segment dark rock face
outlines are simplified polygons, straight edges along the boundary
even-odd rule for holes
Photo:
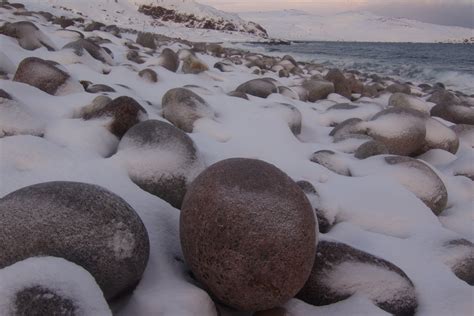
[[[179,67],[179,59],[177,54],[172,50],[168,48],[165,48],[162,52],[160,56],[160,65],[168,70],[176,73]]]
[[[254,313],[253,316],[291,316],[291,315],[286,309],[281,307],[276,307],[278,308],[268,309],[270,310],[261,311]]]
[[[51,290],[37,286],[32,286],[34,287],[24,289],[17,293],[14,304],[15,304],[15,316],[42,316],[46,315],[57,316],[78,316],[78,309],[75,305],[74,302],[67,298],[63,297]]]
[[[129,60],[134,62],[138,64],[143,64],[145,61],[136,50],[131,50],[127,52],[126,58]]]
[[[325,81],[315,80],[309,80],[304,83],[303,86],[307,91],[308,93],[308,101],[311,102],[315,102],[319,100],[327,98],[329,94],[333,93],[335,92],[335,88],[333,83]]]
[[[336,93],[341,95],[349,99],[351,98],[351,90],[349,81],[345,78],[344,74],[339,70],[337,69],[331,69],[325,77],[325,80],[332,82],[334,84],[335,92]]]
[[[433,170],[421,161],[409,157],[397,156],[384,157],[387,164],[398,167],[405,168],[412,171],[413,179],[407,180],[407,182],[401,181],[401,184],[411,191],[431,209],[435,215],[439,215],[446,207],[448,199],[448,195],[447,190],[443,182]],[[411,180],[420,180],[424,181],[423,188],[412,187]]]
[[[297,297],[310,304],[320,306],[332,304],[346,299],[355,294],[366,295],[379,307],[387,312],[399,316],[414,315],[418,305],[415,290],[412,282],[403,271],[392,263],[341,243],[328,241],[320,241],[317,248],[317,252],[313,270],[303,289],[298,293]],[[378,293],[372,293],[374,287],[380,287],[385,290]]]
[[[50,51],[55,51],[54,45],[51,41],[43,32],[39,30],[37,26],[31,22],[27,21],[21,21],[19,22],[11,23],[7,22],[0,27],[0,34],[1,34],[15,38],[18,40],[18,44],[23,48],[27,50],[35,50],[44,46]]]
[[[158,77],[157,73],[153,70],[148,68],[141,70],[138,74],[140,77],[150,82],[154,83],[158,82]]]
[[[3,250],[0,254],[0,269],[30,257],[41,256],[51,256],[63,258],[82,267],[92,274],[103,291],[106,298],[110,299],[134,287],[141,278],[147,263],[149,254],[149,243],[147,231],[136,212],[120,197],[98,186],[88,184],[71,182],[49,182],[26,187],[9,194],[0,200],[0,219],[3,224],[0,234],[0,245]]]
[[[171,151],[179,157],[180,164],[177,163],[178,159],[175,160],[176,165],[176,170],[167,170],[158,164],[155,169],[150,165],[147,173],[141,174],[130,174],[131,180],[144,190],[163,199],[176,208],[180,209],[186,191],[187,185],[190,181],[189,174],[185,171],[198,161],[196,146],[190,137],[181,130],[168,123],[156,120],[147,120],[131,128],[125,135],[120,142],[118,151],[133,150],[139,151],[144,148],[151,148],[156,151],[156,155],[160,155],[160,151]],[[138,160],[131,163],[141,163]]]
[[[132,98],[125,96],[121,96],[106,104],[104,107],[100,108],[96,111],[86,113],[83,117],[86,120],[110,117],[112,120],[108,128],[115,135],[120,138],[133,126],[146,118],[147,114],[146,110],[136,101]]]
[[[319,164],[336,173],[340,175],[347,176],[351,176],[351,172],[349,168],[343,162],[339,161],[336,153],[332,151],[328,150],[322,150],[312,154],[309,161]]]
[[[279,306],[295,295],[301,288],[308,276],[313,264],[317,239],[314,215],[311,205],[301,189],[284,173],[272,165],[258,160],[236,158],[225,160],[215,164],[199,175],[189,188],[184,200],[180,221],[180,237],[185,258],[198,280],[203,283],[210,292],[222,302],[240,310],[250,311],[270,309]]]
[[[138,11],[144,14],[152,17],[157,20],[160,20],[165,22],[169,21],[181,24],[189,28],[208,29],[228,31],[237,31],[255,35],[265,38],[269,37],[266,31],[261,25],[252,22],[248,22],[244,25],[235,24],[233,21],[223,19],[203,18],[198,17],[192,14],[180,13],[174,10],[165,8],[157,5],[141,5]]]
[[[431,116],[439,117],[456,124],[465,124],[474,125],[474,108],[466,105],[454,105],[438,104],[431,109]]]
[[[66,83],[66,81],[71,77],[65,72],[57,68],[57,64],[51,61],[45,60],[35,57],[27,57],[19,65],[15,74],[13,81],[21,82],[35,87],[49,94],[53,95],[58,91],[59,87]]]
[[[415,153],[424,145],[426,135],[425,116],[421,113],[415,110],[399,108],[389,108],[378,113],[368,122],[364,124],[367,129],[367,134],[376,140],[384,144],[388,149],[390,154],[408,156]]]
[[[255,79],[244,83],[238,87],[237,87],[236,91],[244,93],[262,98],[267,98],[270,94],[278,92],[277,88],[275,84],[269,80],[263,79]]]
[[[66,44],[62,49],[73,49],[76,55],[83,56],[85,50],[94,58],[104,63],[111,64],[113,63],[111,56],[101,47],[92,41],[87,39],[79,39],[79,40]]]
[[[190,90],[183,88],[176,88],[168,91],[162,98],[163,117],[185,132],[191,133],[193,131],[194,121],[203,117],[213,117],[214,113],[208,104],[198,95]]]

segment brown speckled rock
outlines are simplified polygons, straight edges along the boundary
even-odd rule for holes
[[[406,274],[398,267],[387,261],[341,243],[328,241],[321,241],[318,245],[314,268],[304,287],[296,297],[312,305],[320,306],[332,304],[346,299],[355,294],[363,295],[374,302],[377,306],[391,314],[402,316],[414,315],[418,305],[414,286]],[[380,287],[380,291],[373,290]]]
[[[454,104],[450,105],[444,104],[438,104],[431,109],[431,116],[439,117],[443,119],[451,122],[457,124],[465,124],[474,125],[474,108],[467,105],[461,105]]]
[[[41,256],[51,256],[63,258],[85,268],[95,279],[108,300],[134,287],[140,280],[147,264],[149,253],[149,242],[147,232],[140,218],[126,202],[114,193],[95,185],[72,182],[48,182],[22,188],[0,199],[0,219],[2,226],[0,233],[0,269],[30,257]]]
[[[70,77],[66,72],[58,68],[55,62],[34,57],[29,57],[22,60],[17,69],[13,81],[21,82],[35,87],[49,94],[54,95],[58,90]]]
[[[469,285],[474,286],[474,244],[467,240],[463,239],[456,240],[452,240],[445,244],[446,252],[451,258],[447,260],[454,274],[460,279],[464,281]]]
[[[295,295],[307,280],[313,264],[317,239],[314,214],[310,203],[302,191],[294,181],[273,165],[258,160],[237,158],[217,162],[199,175],[189,188],[184,200],[180,220],[180,236],[185,259],[200,282],[216,297],[224,303],[240,310],[251,311],[265,310],[280,306]]]
[[[304,90],[305,88],[307,92],[308,93],[307,98],[309,102],[315,102],[319,100],[327,98],[329,94],[333,93],[335,92],[335,88],[333,83],[331,82],[319,80],[309,80],[303,83]]]
[[[122,96],[115,99],[96,111],[92,111],[85,114],[83,118],[87,120],[98,118],[105,118],[110,117],[111,121],[108,127],[113,134],[120,138],[134,125],[147,118],[147,112],[141,105],[132,98],[126,96]]]
[[[366,158],[374,156],[379,155],[389,154],[388,148],[382,143],[377,141],[369,141],[358,147],[359,148],[355,151],[354,156],[358,159],[366,159]]]

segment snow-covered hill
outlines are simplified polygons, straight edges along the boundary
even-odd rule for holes
[[[347,41],[386,42],[440,42],[463,41],[474,37],[474,30],[467,28],[436,25],[403,18],[392,18],[379,16],[365,12],[348,12],[327,16],[319,16],[296,10],[287,10],[285,11],[259,12],[240,13],[240,16],[245,19],[254,21],[262,25],[268,32],[270,37],[292,40],[314,40]]]
[[[69,16],[78,14],[83,17],[106,24],[113,24],[120,27],[153,32],[169,36],[195,41],[258,41],[267,37],[266,31],[256,23],[245,21],[236,14],[224,12],[207,5],[203,5],[192,0],[66,0],[17,0],[32,9],[47,11],[57,15]]]

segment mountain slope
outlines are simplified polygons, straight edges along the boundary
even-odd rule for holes
[[[462,41],[474,37],[474,30],[466,28],[436,25],[403,18],[391,18],[378,16],[367,12],[347,12],[329,16],[320,16],[294,10],[262,12],[252,12],[239,14],[245,19],[251,20],[262,25],[268,32],[270,37],[292,40],[320,40],[343,41],[390,42],[439,42]]]

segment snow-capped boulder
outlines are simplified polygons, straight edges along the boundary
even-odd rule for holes
[[[313,305],[320,306],[332,304],[349,298],[354,295],[359,295],[367,297],[377,306],[391,314],[398,315],[414,315],[418,305],[415,289],[413,283],[403,271],[392,263],[342,243],[329,241],[319,241],[314,266],[312,272],[303,289],[298,293],[297,298]]]
[[[141,70],[138,74],[140,77],[147,81],[151,83],[155,83],[158,82],[158,77],[157,73],[153,70],[148,68]]]
[[[458,136],[461,141],[462,142],[466,143],[469,147],[474,147],[474,125],[463,124],[459,124],[451,127],[451,128]]]
[[[180,221],[180,235],[184,256],[197,279],[220,301],[239,310],[252,311],[264,310],[280,306],[295,295],[302,287],[309,275],[314,259],[317,241],[314,213],[308,200],[296,183],[284,173],[274,166],[259,160],[236,158],[217,162],[199,175],[189,188],[184,200]]]
[[[0,216],[2,220],[2,228],[0,232],[0,269],[34,256],[50,256],[61,257],[82,267],[93,275],[108,300],[133,288],[140,280],[147,264],[149,253],[149,243],[147,231],[138,215],[122,198],[103,188],[95,185],[73,182],[48,182],[25,187],[9,194],[0,199]]]
[[[342,158],[337,154],[333,151],[327,150],[322,150],[312,154],[309,161],[319,164],[336,173],[340,175],[347,176],[351,176],[351,172],[348,166]]]
[[[364,128],[360,125],[362,125],[363,120],[359,118],[350,118],[336,125],[331,131],[329,135],[334,137],[335,142],[336,140],[344,138],[350,135],[356,134],[360,134],[364,133]]]
[[[452,240],[444,244],[443,255],[445,255],[444,261],[452,270],[455,275],[460,279],[464,281],[469,285],[474,286],[474,244],[466,239],[459,239],[455,240]]]
[[[194,55],[193,54],[189,54],[186,58],[183,59],[182,68],[183,73],[188,74],[198,74],[205,71],[209,70],[208,66],[201,60]]]
[[[62,258],[48,257],[37,257],[23,260],[0,270],[0,314],[5,316],[34,315],[67,315],[74,316],[79,315],[90,316],[95,315],[108,316],[112,314],[101,290],[92,275],[81,267]]]
[[[422,100],[410,95],[403,93],[395,93],[393,94],[392,94],[389,100],[389,106],[395,107],[406,108],[419,111],[424,114],[429,115],[430,113],[430,109],[428,105]]]
[[[244,83],[237,87],[236,91],[262,98],[267,98],[270,94],[278,92],[277,88],[273,81],[265,79],[254,79]]]
[[[75,54],[79,56],[83,56],[85,52],[89,53],[93,58],[109,65],[113,65],[114,63],[113,59],[110,54],[107,53],[106,50],[94,42],[88,39],[79,39],[69,43],[64,46],[63,49],[69,49],[73,50]]]
[[[443,119],[451,122],[457,124],[465,124],[474,125],[474,108],[466,104],[438,104],[431,109],[431,116],[439,117]]]
[[[60,91],[63,85],[65,85],[70,78],[70,75],[65,71],[59,68],[59,64],[52,61],[42,59],[35,57],[29,57],[22,60],[16,71],[13,81],[21,82],[35,87],[49,94],[54,95]]]
[[[103,102],[103,107],[97,106],[92,110],[84,114],[83,119],[87,120],[96,119],[105,119],[108,121],[107,126],[110,132],[120,138],[133,126],[141,121],[146,120],[148,117],[146,110],[136,101],[132,98],[127,96],[121,96],[109,102]]]
[[[43,136],[46,123],[42,118],[39,118],[33,113],[23,104],[15,100],[10,99],[5,95],[0,92],[0,137],[18,135],[24,135]]]
[[[163,199],[176,208],[180,209],[188,185],[203,168],[203,164],[199,161],[195,144],[185,132],[168,123],[156,120],[147,120],[131,128],[125,135],[120,142],[117,155],[120,160],[124,162],[132,181],[144,190]]]
[[[193,130],[195,121],[201,118],[214,118],[215,115],[212,109],[205,100],[191,90],[183,88],[176,88],[170,90],[163,96],[162,101],[163,117],[185,132],[191,133]]]
[[[459,139],[455,132],[445,125],[439,121],[432,118],[426,119],[426,132],[425,143],[423,147],[419,150],[418,154],[427,152],[432,149],[440,149],[445,150],[455,155],[459,147]]]
[[[362,123],[359,125],[366,129],[366,134],[386,145],[391,154],[402,155],[410,155],[416,153],[424,144],[426,133],[425,118],[420,112],[409,109],[400,108],[396,107],[381,111],[374,116],[370,121]]]
[[[55,46],[53,42],[33,23],[29,21],[21,21],[12,23],[6,22],[0,29],[0,34],[1,34],[15,38],[18,40],[18,44],[23,48],[27,50],[35,50],[42,47],[46,47],[50,51],[56,51]]]

